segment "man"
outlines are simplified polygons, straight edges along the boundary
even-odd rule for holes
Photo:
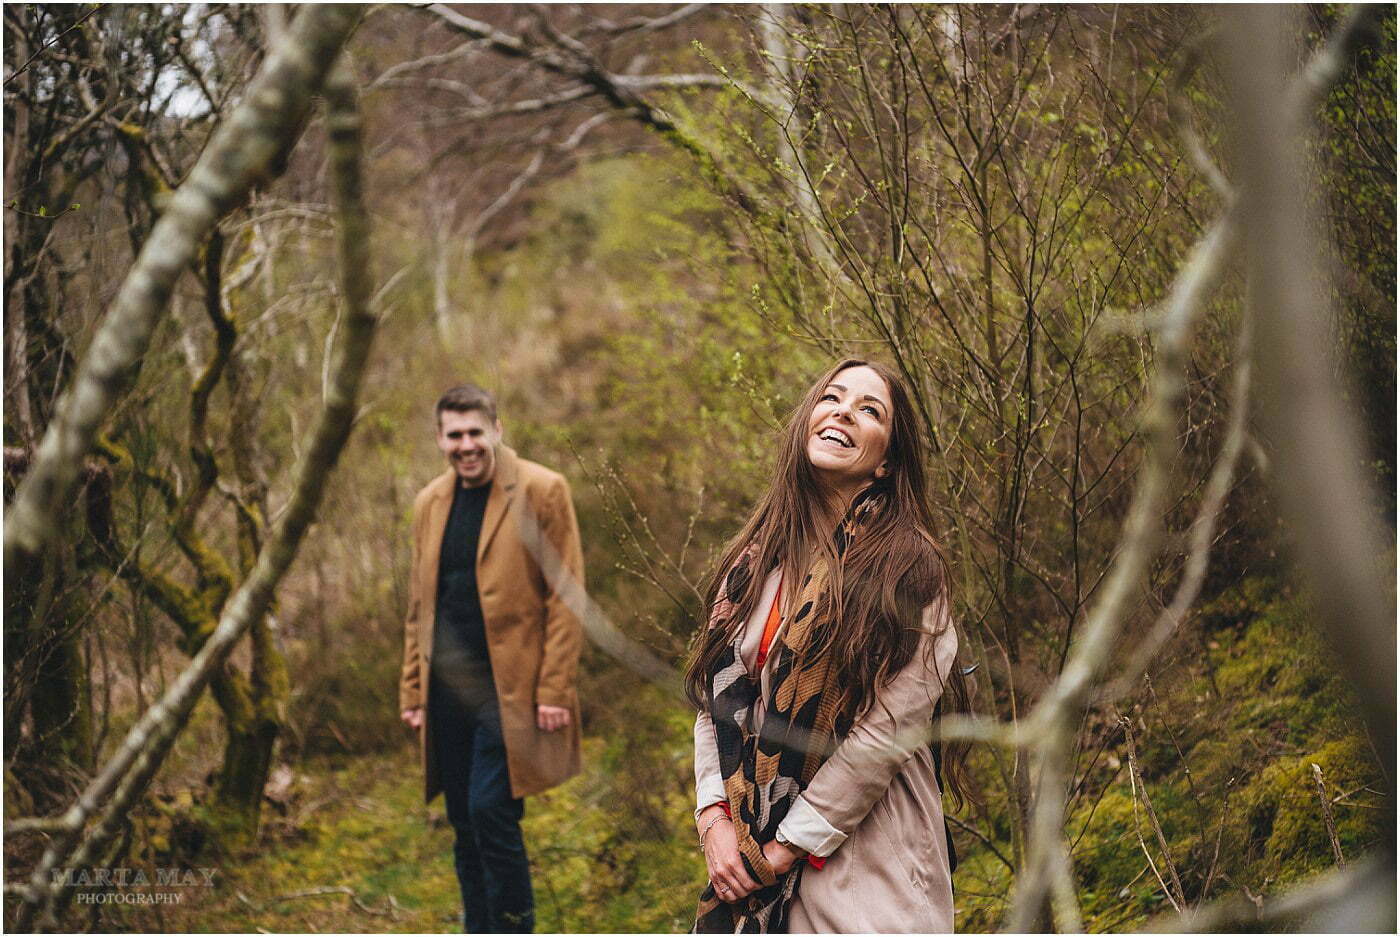
[[[578,703],[574,684],[582,632],[574,609],[581,608],[583,569],[579,533],[567,483],[561,475],[520,457],[501,443],[502,429],[491,393],[470,384],[449,389],[436,404],[437,442],[450,468],[419,493],[414,504],[412,568],[400,694],[401,719],[420,733],[429,802],[441,790],[455,835],[454,855],[464,908],[464,927],[468,933],[530,932],[534,925],[533,896],[520,824],[524,797],[548,789],[577,773],[580,765]]]

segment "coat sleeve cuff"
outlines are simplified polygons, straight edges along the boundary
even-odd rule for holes
[[[536,695],[536,705],[544,705],[572,709],[575,701],[575,694],[571,692],[558,693],[537,688]]]
[[[704,777],[696,782],[696,803],[695,816],[697,820],[701,812],[711,806],[727,800],[727,795],[722,779],[717,774]]]
[[[778,829],[783,839],[815,856],[824,858],[831,855],[847,838],[848,834],[837,829],[825,820],[803,797],[798,796]]]

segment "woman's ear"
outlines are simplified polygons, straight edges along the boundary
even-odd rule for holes
[[[889,475],[888,462],[882,462],[880,466],[875,471],[874,476],[877,480],[885,478]]]

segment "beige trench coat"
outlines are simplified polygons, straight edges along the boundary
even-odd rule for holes
[[[579,615],[584,600],[583,563],[578,527],[567,482],[562,475],[520,457],[507,446],[496,449],[497,468],[485,510],[477,553],[477,584],[500,711],[513,797],[527,797],[559,784],[580,771],[579,709],[575,681],[582,639]],[[429,728],[433,715],[427,708],[441,546],[458,478],[451,469],[424,488],[415,499],[409,606],[404,628],[404,657],[400,685],[400,709],[424,707],[427,718],[419,733],[425,774],[425,796],[430,801],[441,789]],[[536,728],[536,707],[541,704],[570,709],[570,726],[548,733]]]
[[[790,913],[789,928],[792,933],[952,933],[953,903],[942,799],[925,733],[959,645],[942,599],[924,610],[925,641],[909,664],[878,692],[876,701],[818,771],[779,828],[784,838],[827,860],[822,868],[805,867]],[[695,724],[697,811],[724,797],[713,726],[703,710]],[[752,671],[779,575],[775,570],[745,628],[740,654]],[[772,655],[760,676],[763,699],[768,695]]]

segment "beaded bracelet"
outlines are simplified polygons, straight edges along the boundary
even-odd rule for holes
[[[730,818],[723,813],[711,819],[700,834],[699,839],[699,850],[703,855],[704,849],[705,839],[710,830],[715,824],[721,820],[729,820]]]

